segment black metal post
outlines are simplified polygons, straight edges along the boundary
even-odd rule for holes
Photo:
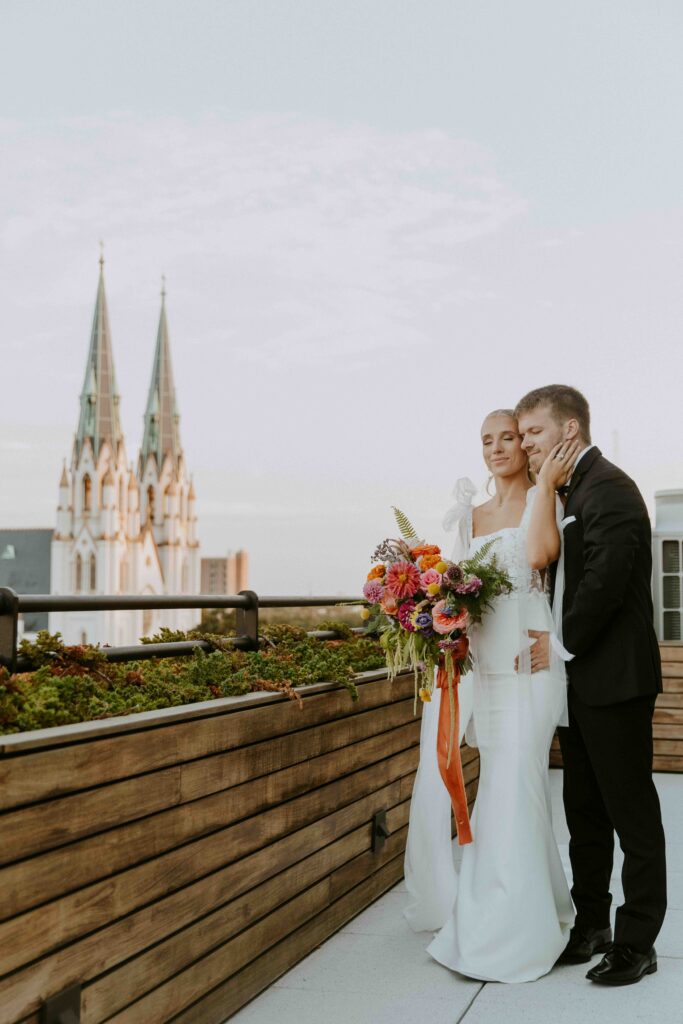
[[[376,812],[373,817],[372,826],[372,850],[377,851],[383,846],[386,840],[391,834],[388,828],[386,820],[386,810],[383,809]]]
[[[79,1024],[81,1017],[81,984],[75,984],[69,988],[47,999],[41,1008],[40,1015],[40,1024]]]
[[[16,594],[11,588],[0,588],[0,665],[5,665],[13,671],[31,671],[30,661],[17,655],[18,615],[23,612],[106,610],[186,608],[236,608],[236,636],[226,637],[226,641],[241,650],[259,650],[259,607],[292,608],[317,606],[364,605],[364,598],[341,598],[329,596],[260,596],[252,590],[244,590],[236,595],[89,595]],[[198,646],[209,652],[213,647],[204,641],[190,640],[115,647],[101,646],[101,652],[109,661],[122,661],[191,655]],[[334,630],[310,630],[307,635],[330,640],[338,635]],[[351,627],[355,634],[366,634],[365,627]]]
[[[258,614],[259,600],[257,593],[252,590],[242,590],[238,594],[247,598],[249,603],[245,608],[236,608],[236,637],[244,636],[248,639],[249,645],[243,649],[257,651],[259,646],[258,634],[259,618]]]
[[[0,663],[13,672],[16,667],[18,628],[19,596],[12,588],[0,587]]]

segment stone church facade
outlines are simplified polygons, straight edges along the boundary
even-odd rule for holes
[[[69,464],[65,460],[60,481],[56,528],[51,545],[51,593],[56,594],[160,595],[200,593],[200,563],[194,488],[187,469],[181,444],[166,311],[164,288],[144,424],[142,444],[136,462],[129,463],[119,417],[120,396],[116,383],[104,280],[104,260],[100,259],[99,281],[77,427]],[[191,628],[200,619],[198,610],[176,609],[165,611],[99,611],[50,613],[49,629],[61,632],[66,644],[105,642],[117,646],[135,643],[162,625],[179,629]]]

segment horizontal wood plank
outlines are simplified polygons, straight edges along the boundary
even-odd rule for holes
[[[387,786],[395,788],[391,804],[399,802],[400,784],[391,780],[416,768],[418,748],[412,747],[369,768],[363,769],[284,803],[278,803],[269,811],[253,816],[201,839],[45,905],[5,921],[0,927],[0,948],[7,951],[3,965],[5,970],[12,970],[68,941],[72,941],[153,900],[260,848],[321,818],[325,818],[342,805],[352,803]]]
[[[682,737],[683,731],[680,724],[657,724],[656,721],[653,725],[653,736],[655,740],[676,740]]]
[[[294,704],[293,699],[279,691],[250,691],[243,695],[218,698],[144,711],[12,734],[0,735],[0,755],[5,756],[45,749],[151,729],[183,722],[196,721],[242,713],[253,708],[261,708],[271,704]],[[314,696],[347,691],[340,683],[333,681],[322,681],[293,687],[304,702]],[[386,667],[359,672],[353,678],[357,686],[388,677]]]
[[[85,886],[116,872],[222,828],[245,816],[245,808],[261,813],[283,801],[311,789],[311,779],[321,784],[338,779],[344,769],[359,770],[366,764],[412,746],[411,767],[417,764],[419,748],[413,745],[418,738],[419,723],[410,723],[400,729],[347,749],[343,757],[335,751],[307,764],[294,766],[268,778],[258,779],[220,794],[215,794],[193,803],[189,812],[183,807],[174,808],[35,857],[30,862],[22,861],[0,870],[0,919],[5,919],[62,894]],[[378,772],[378,787],[386,781],[386,767]]]
[[[326,909],[329,905],[330,879],[326,877],[250,928],[218,948],[206,954],[193,965],[180,972],[152,991],[109,1018],[110,1024],[164,1024],[178,1012],[253,960],[266,948],[288,935],[297,928]]]
[[[303,709],[293,702],[269,704],[237,713],[165,726],[10,756],[0,757],[0,809],[36,802],[142,774],[324,724],[339,718],[350,720],[358,715],[411,697],[413,693],[413,673],[396,676],[394,680],[380,679],[359,685],[360,699],[354,703],[345,689],[311,696],[304,701]]]
[[[221,1024],[246,1003],[343,926],[375,899],[398,882],[403,876],[403,857],[399,856],[342,897],[315,918],[263,953],[247,967],[205,995],[199,1001],[173,1017],[173,1024]]]
[[[170,979],[110,1019],[110,1024],[164,1024],[180,1009],[202,997],[204,993],[234,974],[261,954],[264,949],[274,944],[310,919],[328,908],[334,898],[333,893],[342,894],[350,889],[357,875],[345,866],[304,891],[270,914],[216,949],[203,955],[197,962],[173,975]],[[399,840],[406,840],[404,835],[394,843],[387,841],[385,849],[378,860],[392,862],[402,850]]]
[[[679,715],[681,722],[683,734],[683,685],[680,691],[682,692],[666,690],[657,697],[656,708],[666,707],[667,708],[675,708],[679,709]]]
[[[660,739],[655,742],[655,756],[683,756],[683,738],[679,740]]]
[[[165,769],[145,777],[144,783],[132,778],[83,793],[7,812],[0,817],[0,864],[45,851],[133,820],[146,817],[158,811],[234,787],[236,792],[242,777],[254,771],[268,779],[277,772],[281,761],[293,760],[297,763],[305,759],[306,742],[290,739],[284,746],[277,745],[270,756],[267,752],[268,743],[259,743],[256,750],[239,751]],[[379,759],[385,746],[388,753],[397,742],[401,747],[419,741],[421,722],[411,717],[407,724],[370,737],[357,755],[374,748]],[[398,710],[387,715],[389,720],[404,718],[406,701],[397,706]],[[334,735],[327,737],[334,743]]]
[[[653,762],[653,771],[678,773],[683,772],[683,755],[675,756],[670,756],[663,754],[654,755]]]
[[[664,706],[658,702],[655,708],[653,718],[653,722],[657,724],[667,724],[672,725],[678,728],[678,735],[683,736],[683,713],[680,708],[674,707]]]
[[[660,643],[660,653],[662,661],[671,662],[683,662],[683,643],[675,644]]]
[[[0,755],[0,788],[6,810],[0,814],[0,844],[5,860],[0,872],[0,947],[3,951],[0,984],[0,1023],[37,1024],[42,1000],[76,982],[83,984],[83,1024],[165,1024],[180,1014],[203,1012],[206,998],[248,971],[268,946],[308,940],[320,925],[352,916],[393,883],[384,868],[401,878],[412,791],[419,757],[421,706],[413,714],[413,676],[407,673],[391,681],[381,678],[363,683],[375,703],[367,707],[349,706],[345,689],[310,695],[306,703],[320,718],[301,727],[299,706],[282,702],[148,728],[86,739],[41,749],[34,743],[23,753]],[[470,812],[478,788],[479,753],[463,744],[460,752]],[[390,837],[378,851],[371,851],[371,815],[385,808]],[[261,713],[262,734],[252,727]]]
[[[49,956],[0,984],[0,1003],[14,1014],[36,1002],[36,993],[53,994],[78,981],[85,982],[109,971],[119,963],[214,909],[229,897],[235,898],[281,871],[306,860],[305,855],[312,849],[319,849],[319,856],[326,859],[334,856],[335,843],[348,844],[347,852],[352,855],[370,847],[370,819],[376,810],[388,806],[387,823],[391,833],[397,833],[407,824],[410,799],[391,805],[400,795],[400,779],[364,800],[353,804],[219,871],[128,916]],[[101,999],[89,1005],[88,1020],[107,1006]],[[93,1000],[98,990],[95,985],[88,999]]]
[[[401,852],[405,847],[408,806],[404,803],[393,808],[386,820],[393,834],[379,853],[371,851],[371,825],[367,824],[265,881],[232,901],[214,906],[207,914],[196,908],[193,917],[200,919],[184,928],[178,922],[178,930],[151,948],[106,974],[83,989],[82,1024],[97,1024],[183,970],[190,964],[254,923],[257,919],[266,917],[281,905],[327,876],[337,877],[342,866],[355,867],[345,888],[356,884],[387,860]],[[346,890],[342,887],[334,897]]]

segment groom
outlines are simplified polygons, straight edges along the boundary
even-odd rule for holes
[[[651,590],[651,530],[645,504],[634,482],[591,444],[589,405],[582,394],[569,386],[552,385],[531,391],[518,404],[515,412],[532,471],[538,472],[554,446],[563,441],[579,443],[579,451],[560,494],[566,497],[563,527],[565,581],[563,599],[562,643],[555,635],[534,632],[533,672],[548,668],[550,643],[567,663],[569,726],[558,729],[564,765],[563,795],[570,836],[569,849],[573,875],[572,895],[578,915],[560,963],[587,963],[595,952],[607,953],[586,975],[592,981],[609,985],[631,984],[657,969],[654,941],[662,925],[666,906],[665,842],[658,797],[652,778],[652,719],[657,693],[662,691],[660,654],[654,630]],[[624,853],[623,873],[624,904],[617,908],[613,944],[610,924],[611,882],[615,830]]]

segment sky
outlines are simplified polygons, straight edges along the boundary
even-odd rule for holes
[[[458,476],[486,484],[478,431],[488,410],[511,406],[532,387],[561,381],[582,389],[591,403],[594,441],[636,480],[652,513],[655,490],[683,487],[681,404],[683,313],[683,137],[681,127],[683,8],[675,2],[518,0],[514,5],[478,0],[159,0],[0,1],[0,526],[54,526],[61,461],[70,457],[88,346],[102,238],[113,348],[128,459],[137,457],[158,321],[161,274],[167,277],[167,306],[183,448],[195,482],[201,554],[216,556],[244,547],[249,553],[251,587],[261,594],[359,595],[376,543],[397,533],[391,505],[401,507],[424,537],[448,547],[442,521]]]

